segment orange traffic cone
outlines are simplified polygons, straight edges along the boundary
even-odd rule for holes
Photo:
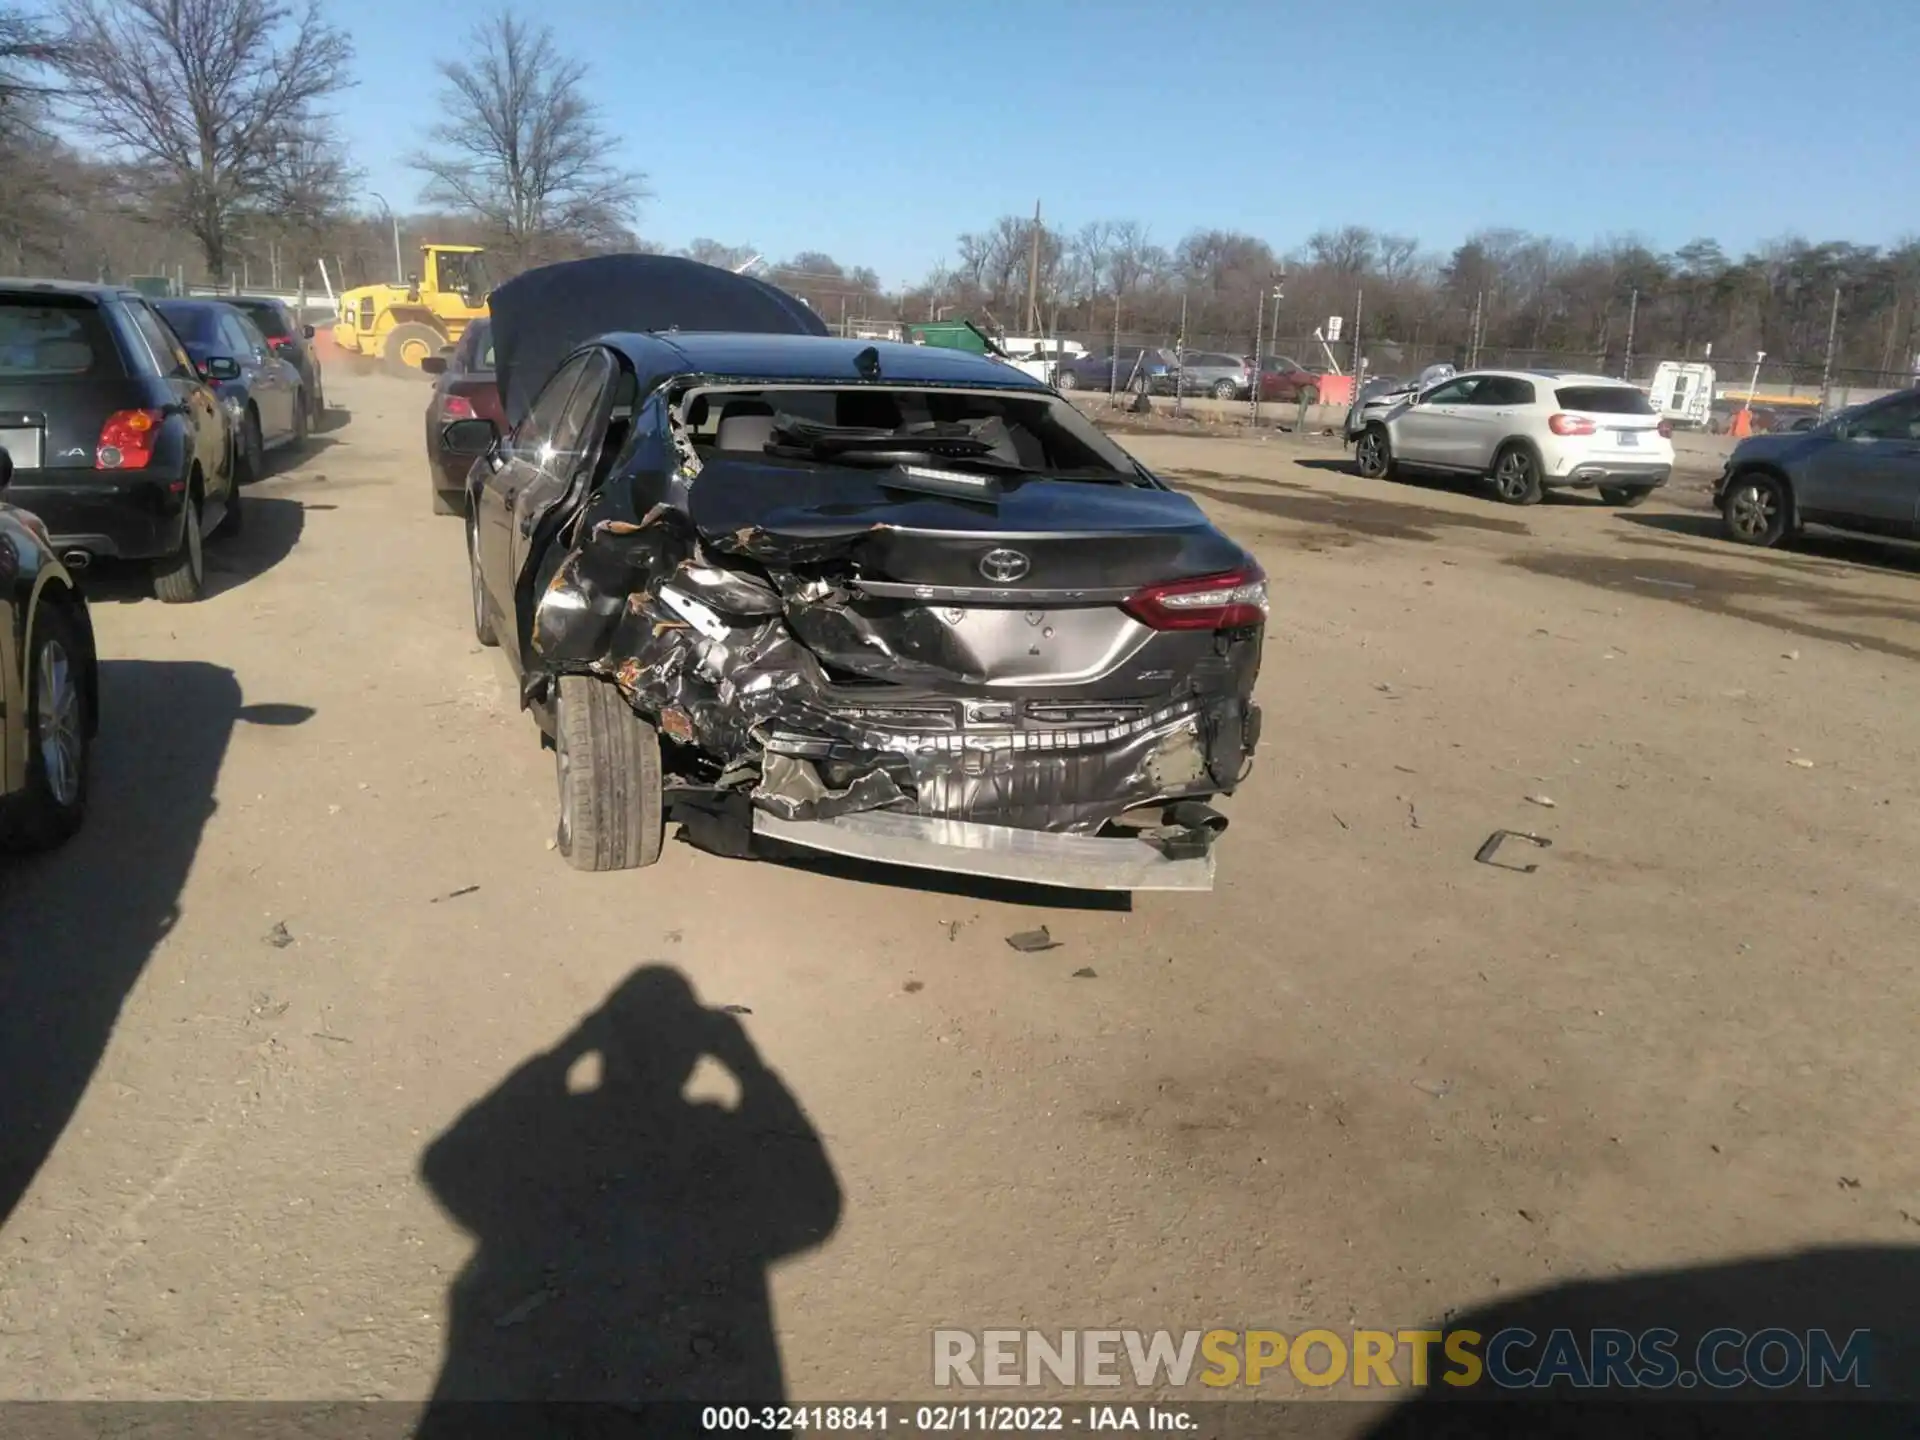
[[[1751,433],[1751,414],[1749,409],[1744,407],[1733,416],[1730,434],[1737,438],[1747,438]]]

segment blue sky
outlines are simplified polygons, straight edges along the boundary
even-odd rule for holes
[[[1042,202],[1050,224],[1136,217],[1165,245],[1200,226],[1246,230],[1287,251],[1318,228],[1352,222],[1412,235],[1441,251],[1481,226],[1506,225],[1576,240],[1633,233],[1662,248],[1712,234],[1733,250],[1787,233],[1881,244],[1920,230],[1914,100],[1920,5],[1907,0],[1481,0],[1458,6],[1390,0],[1200,4],[1163,0],[716,0],[692,5],[546,0],[522,11],[547,21],[563,46],[590,59],[596,98],[655,193],[640,215],[640,232],[671,247],[701,236],[755,245],[777,258],[810,248],[877,269],[889,285],[916,280],[952,254],[955,235]],[[433,117],[437,82],[418,57],[456,54],[480,0],[456,8],[410,0],[333,0],[331,15],[358,38],[360,83],[340,107],[354,160],[401,211],[417,198],[418,179],[397,163]]]

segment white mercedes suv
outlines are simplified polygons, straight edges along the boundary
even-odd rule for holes
[[[1499,498],[1511,504],[1534,504],[1548,488],[1594,488],[1610,504],[1634,506],[1669,479],[1674,461],[1670,424],[1662,420],[1643,391],[1626,382],[1606,377],[1554,371],[1480,370],[1460,374],[1368,422],[1355,441],[1358,473],[1371,478],[1387,477],[1401,467],[1477,474],[1489,477]]]

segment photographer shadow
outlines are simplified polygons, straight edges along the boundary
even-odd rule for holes
[[[838,1223],[842,1195],[822,1143],[796,1100],[761,1058],[734,1015],[701,1006],[684,975],[662,964],[638,969],[560,1044],[524,1063],[427,1148],[421,1173],[437,1200],[478,1242],[473,1257],[451,1287],[447,1355],[417,1434],[433,1437],[495,1433],[576,1433],[600,1404],[666,1400],[761,1404],[780,1401],[785,1390],[767,1286],[770,1265],[823,1243]],[[724,1066],[734,1104],[688,1098],[685,1092],[704,1058]],[[536,1417],[501,1401],[559,1407]]]

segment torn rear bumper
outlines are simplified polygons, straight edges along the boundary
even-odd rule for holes
[[[752,815],[755,835],[848,858],[978,877],[1081,890],[1154,891],[1210,891],[1214,885],[1213,853],[1176,860],[1146,840],[1040,831],[879,810],[859,811],[816,820],[787,820],[759,808]]]

